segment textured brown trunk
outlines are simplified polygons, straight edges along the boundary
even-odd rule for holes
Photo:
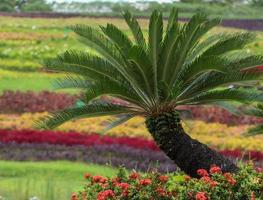
[[[168,113],[163,113],[156,116],[148,117],[146,120],[146,124],[149,131],[152,135],[159,148],[164,151],[169,158],[174,161],[177,166],[182,170],[189,175],[193,177],[198,177],[197,172],[198,169],[204,169],[209,170],[210,166],[215,164],[221,168],[223,172],[234,172],[238,171],[238,167],[228,159],[223,156],[217,152],[209,148],[207,145],[203,144],[196,140],[191,138],[188,134],[185,133],[182,127],[179,116],[176,112],[166,112]]]

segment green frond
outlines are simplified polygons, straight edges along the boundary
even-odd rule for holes
[[[138,83],[145,91],[150,97],[153,97],[154,91],[154,86],[153,88],[154,82],[154,73],[152,65],[148,57],[148,56],[143,47],[136,45],[135,45],[130,49],[128,57],[130,64],[129,72],[133,74],[133,77],[135,77]]]
[[[130,102],[134,104],[139,106],[142,105],[146,106],[148,105],[144,105],[143,101],[140,96],[137,95],[127,83],[123,82],[115,82],[107,78],[106,78],[102,80],[93,81],[95,82],[85,89],[85,99],[84,99],[87,103],[103,95],[107,95],[115,97],[118,97],[122,99]]]
[[[146,43],[144,38],[143,33],[138,22],[135,18],[134,15],[133,17],[129,11],[125,11],[127,12],[124,12],[123,16],[132,33],[135,40],[137,44],[143,47],[146,47]]]
[[[70,120],[77,119],[95,117],[105,116],[110,115],[126,114],[135,113],[124,106],[120,106],[108,103],[94,103],[82,107],[76,108],[72,108],[66,109],[62,111],[52,113],[48,116],[42,118],[38,121],[34,123],[37,128],[46,129],[52,129]]]
[[[234,33],[232,34],[225,34],[224,37],[219,40],[209,48],[201,55],[203,56],[214,55],[218,55],[226,53],[230,51],[241,49],[246,45],[252,42],[255,38],[255,34],[251,33]]]
[[[260,92],[242,89],[221,89],[219,90],[214,90],[201,93],[191,98],[176,102],[178,103],[176,104],[181,104],[186,105],[184,104],[191,105],[199,105],[222,101],[234,101],[244,103],[256,102],[260,102],[263,101],[263,94]]]
[[[168,70],[170,75],[168,79],[168,82],[171,87],[173,86],[180,71],[183,70],[182,68],[184,64],[188,54],[198,43],[198,42],[203,35],[207,33],[210,29],[219,24],[222,21],[218,18],[217,18],[209,20],[206,15],[207,14],[201,13],[197,13],[197,14],[193,16],[187,24],[185,24],[182,34],[180,35],[179,46],[174,57],[176,61],[174,65],[170,67],[171,69],[172,70]]]
[[[242,115],[242,113],[239,107],[240,106],[243,104],[238,104],[238,102],[232,103],[233,102],[229,102],[219,101],[220,102],[215,102],[211,103],[211,105],[216,106],[222,108],[235,115],[238,116]]]
[[[226,35],[225,33],[220,33],[218,34],[214,34],[203,40],[199,41],[197,45],[192,49],[187,56],[186,62],[187,63],[185,64],[194,62],[194,60],[199,58],[209,47],[213,46],[216,42],[220,40],[225,39]]]
[[[246,115],[252,116],[256,117],[263,118],[263,109],[262,105],[258,104],[257,106],[251,106],[247,108],[247,107],[242,109],[242,113]]]
[[[121,53],[115,46],[112,42],[99,32],[96,30],[88,26],[84,25],[77,25],[72,27],[75,33],[76,33],[82,37],[82,41],[97,52],[104,58],[122,74],[122,76],[126,78],[126,79],[137,93],[137,94],[142,96],[146,104],[151,102],[150,101],[148,97],[142,90],[134,80],[134,76],[133,78],[128,72],[127,67],[127,60],[124,60],[124,58]]]
[[[132,42],[130,40],[127,35],[114,25],[112,24],[107,24],[107,26],[106,27],[100,26],[100,27],[104,34],[108,36],[118,47],[120,51],[121,52],[125,55],[128,55],[129,50],[132,46]]]
[[[45,61],[45,67],[49,70],[57,71],[61,72],[72,73],[83,76],[87,77],[92,80],[101,79],[105,77],[113,78],[116,77],[126,80],[125,79],[112,65],[112,64],[101,58],[100,57],[89,54],[87,52],[81,51],[66,51],[66,52],[58,56],[54,59],[49,59]]]
[[[169,19],[168,17],[167,30],[165,31],[169,32],[169,31],[174,25],[178,23],[178,9],[177,9],[174,7],[173,7],[170,12]]]
[[[91,27],[86,25],[76,25],[71,27],[72,30],[81,37],[80,40],[87,45],[97,52],[100,56],[104,57],[109,62],[120,72],[125,75],[125,61],[124,61],[120,51],[115,47],[114,43],[98,31]]]
[[[153,70],[152,70],[154,73],[154,85],[152,86],[154,89],[155,96],[158,100],[158,87],[157,82],[158,84],[157,73],[158,65],[161,48],[161,45],[163,37],[163,22],[162,15],[155,10],[152,14],[150,19],[149,26],[149,57],[152,63]]]
[[[72,88],[79,89],[85,89],[91,86],[92,82],[91,84],[92,81],[91,81],[79,76],[74,76],[68,75],[64,78],[59,78],[54,81],[53,84],[54,89],[74,89]]]
[[[263,78],[262,74],[257,72],[258,71],[252,71],[238,72],[234,71],[226,74],[222,73],[214,72],[209,72],[202,74],[194,80],[191,82],[183,86],[183,88],[180,94],[181,95],[173,96],[179,100],[194,96],[199,93],[213,89],[222,86],[226,86],[232,84],[240,83],[250,81],[258,80],[262,80]],[[176,94],[178,93],[173,93]]]
[[[102,134],[103,134],[116,127],[126,122],[135,116],[132,114],[123,114],[125,115],[118,116],[117,119],[113,119],[107,122],[108,123],[102,131],[99,132]]]
[[[251,128],[249,128],[247,132],[242,135],[246,136],[254,136],[258,135],[263,134],[263,124],[259,124],[261,125],[257,125]]]

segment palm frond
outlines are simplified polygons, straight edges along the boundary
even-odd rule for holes
[[[143,105],[146,107],[148,105],[144,105],[143,101],[140,96],[137,95],[127,83],[123,82],[114,82],[107,78],[106,78],[102,80],[93,81],[95,82],[85,89],[85,102],[89,102],[103,95],[107,95],[115,97],[118,97],[122,99],[130,102],[133,103],[138,106]]]
[[[184,88],[180,93],[180,94],[176,96],[177,100],[179,100],[195,96],[196,94],[216,88],[222,86],[239,83],[252,81],[257,80],[261,80],[263,79],[262,74],[255,71],[236,72],[232,72],[225,74],[217,72],[208,72],[201,75],[191,82],[183,86],[182,88]],[[178,94],[176,90],[174,90],[173,94]]]
[[[67,121],[75,119],[87,118],[92,117],[97,117],[111,115],[125,114],[134,113],[134,112],[123,106],[120,106],[108,103],[94,103],[82,107],[65,109],[65,110],[53,113],[52,113],[48,116],[42,118],[38,121],[34,123],[37,128],[46,129],[52,129],[62,124]]]
[[[53,85],[54,89],[74,89],[72,88],[79,89],[85,89],[91,86],[92,82],[91,80],[88,80],[84,78],[79,76],[75,76],[67,75],[67,76],[63,78],[59,78],[55,80],[54,81],[52,85]]]
[[[249,43],[251,43],[255,38],[255,34],[251,33],[234,33],[232,34],[225,34],[224,37],[219,40],[204,52],[203,52],[202,56],[217,55],[223,54],[234,50],[241,49],[246,45]]]
[[[202,13],[197,13],[199,14],[194,15],[189,22],[185,25],[184,30],[179,41],[179,47],[176,52],[175,57],[176,62],[174,66],[171,66],[170,75],[168,81],[169,85],[172,87],[175,82],[179,72],[181,71],[186,58],[189,52],[197,45],[200,38],[212,28],[220,23],[222,21],[218,18],[213,19],[209,20],[206,14]]]
[[[263,124],[259,124],[261,125],[257,125],[248,129],[249,130],[242,135],[246,136],[254,136],[258,135],[263,134]]]
[[[169,31],[174,25],[175,24],[179,23],[178,22],[178,9],[174,8],[172,8],[170,12],[169,18],[168,19],[167,28],[166,32],[170,32]]]
[[[102,134],[104,134],[110,130],[126,122],[135,116],[132,114],[125,114],[123,115],[117,116],[117,119],[111,119],[103,130],[99,131]]]
[[[151,86],[154,88],[154,93],[156,98],[158,99],[158,87],[157,82],[158,84],[157,73],[158,65],[161,47],[162,40],[163,34],[163,22],[162,15],[155,10],[152,14],[150,19],[149,26],[149,56],[151,61],[152,61],[153,72],[154,78],[153,76],[154,81],[154,85]]]
[[[45,61],[45,65],[48,70],[58,71],[61,72],[72,73],[83,76],[87,77],[90,79],[95,79],[93,80],[100,79],[105,77],[114,78],[112,77],[117,77],[121,79],[125,79],[121,73],[112,66],[112,64],[105,60],[97,56],[91,55],[84,51],[75,51],[71,50],[73,51],[67,51],[53,59],[49,59]]]
[[[146,45],[145,39],[144,38],[143,33],[138,22],[135,18],[134,15],[133,17],[129,11],[127,11],[123,13],[123,16],[132,33],[137,44],[143,47],[147,46]]]
[[[130,48],[132,47],[132,43],[126,34],[125,34],[119,29],[114,25],[112,24],[107,24],[107,26],[106,27],[100,26],[101,29],[104,33],[106,35],[117,45],[120,51],[121,52],[127,56]]]
[[[259,102],[263,101],[263,94],[260,92],[253,91],[242,89],[221,89],[219,90],[214,90],[201,93],[191,98],[180,101],[177,102],[177,104],[197,105],[213,103],[213,102],[228,101],[234,101],[244,103]]]
[[[154,88],[152,87],[154,84],[154,73],[152,65],[148,57],[148,56],[143,47],[136,45],[135,45],[130,49],[128,58],[129,56],[130,65],[129,72],[133,74],[133,77],[135,77],[138,83],[151,98],[153,97],[154,92]]]

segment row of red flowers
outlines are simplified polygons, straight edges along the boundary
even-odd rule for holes
[[[155,151],[159,151],[159,149],[153,141],[140,138],[121,137],[117,137],[103,136],[95,133],[91,134],[84,135],[79,133],[73,132],[64,133],[57,131],[47,131],[25,130],[0,130],[0,142],[5,143],[13,142],[20,143],[46,143],[51,144],[70,145],[68,146],[76,145],[80,145],[89,146],[103,144],[115,144],[124,145],[135,148],[140,149],[149,149]],[[258,161],[263,159],[263,153],[258,151],[252,151],[246,152],[239,150],[221,150],[222,155],[238,158],[246,157]]]
[[[33,92],[5,91],[0,97],[0,113],[12,113],[35,112],[39,112],[60,110],[74,105],[77,101],[78,97],[77,95],[72,95],[63,93],[59,93],[44,91],[37,93]],[[199,119],[208,122],[217,122],[227,124],[253,124],[263,122],[263,119],[253,117],[241,116],[236,116],[230,113],[223,109],[216,107],[209,106],[209,107],[191,106],[185,108],[192,111],[192,119]]]

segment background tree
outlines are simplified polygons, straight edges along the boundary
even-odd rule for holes
[[[16,1],[14,0],[1,0],[0,3],[0,11],[7,12],[14,12],[15,10]]]
[[[209,19],[205,13],[198,13],[193,16],[188,23],[180,24],[178,20],[178,13],[174,8],[169,17],[167,27],[163,25],[162,13],[155,10],[150,17],[147,41],[144,36],[142,30],[137,21],[129,12],[125,12],[124,17],[133,35],[133,40],[112,23],[105,26],[100,26],[101,32],[86,25],[78,25],[71,27],[85,45],[95,51],[96,55],[90,54],[85,51],[68,51],[51,60],[46,61],[47,69],[62,72],[69,74],[65,79],[59,79],[56,83],[59,88],[77,88],[82,90],[84,94],[82,98],[84,106],[68,109],[54,113],[40,120],[37,125],[42,128],[54,128],[69,120],[89,117],[110,116],[117,116],[116,120],[110,123],[105,130],[115,127],[136,116],[144,116],[146,120],[146,126],[157,144],[183,171],[192,176],[197,177],[196,170],[201,168],[208,169],[214,164],[220,166],[224,172],[234,172],[239,169],[229,160],[207,146],[192,138],[182,128],[180,114],[184,111],[180,108],[185,105],[214,105],[226,102],[234,102],[249,103],[263,100],[263,94],[256,90],[237,88],[228,88],[231,84],[262,79],[262,75],[256,71],[252,71],[253,67],[263,64],[263,57],[250,54],[243,50],[246,45],[254,40],[255,36],[250,33],[219,34],[203,37],[208,31],[219,24],[221,20],[217,18]],[[111,102],[109,98],[99,99],[106,95],[126,103],[118,104]]]

